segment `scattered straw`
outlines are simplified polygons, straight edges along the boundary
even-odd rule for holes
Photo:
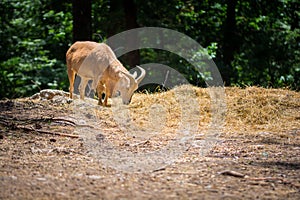
[[[190,131],[196,134],[206,134],[207,130],[211,127],[212,115],[211,109],[213,103],[211,100],[209,88],[200,88],[192,86],[181,86],[165,92],[150,94],[138,93],[134,94],[131,104],[127,107],[131,118],[128,124],[133,124],[135,128],[141,131],[152,130],[158,134],[151,138],[151,142],[158,143],[174,138],[181,126],[189,126]],[[284,89],[268,89],[256,87],[250,87],[243,89],[236,87],[226,87],[225,92],[226,112],[224,117],[225,121],[225,125],[221,131],[228,135],[233,132],[237,132],[245,135],[250,133],[273,132],[277,133],[284,132],[291,130],[299,130],[300,110],[300,93]],[[125,143],[135,137],[122,131],[119,123],[114,120],[115,114],[112,108],[102,108],[98,110],[98,117],[100,121],[107,129],[107,134],[112,140],[116,139]],[[194,99],[197,103],[195,107]],[[121,140],[117,139],[124,138]]]

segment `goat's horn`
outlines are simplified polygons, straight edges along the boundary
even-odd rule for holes
[[[135,66],[140,69],[141,73],[139,77],[137,78],[136,79],[138,85],[141,81],[142,81],[146,74],[146,71],[142,68],[139,66]]]
[[[133,84],[135,81],[134,77],[129,73],[128,73],[121,71],[124,75],[130,79],[130,84]]]

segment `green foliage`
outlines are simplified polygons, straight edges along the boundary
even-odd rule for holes
[[[260,0],[252,0],[238,1],[235,10],[235,19],[234,42],[236,46],[230,66],[230,72],[224,62],[224,33],[226,28],[225,24],[227,16],[227,1],[219,0],[210,1],[182,0],[163,0],[159,1],[134,1],[137,8],[137,23],[142,27],[147,26],[164,27],[179,31],[191,37],[204,47],[204,51],[212,57],[220,69],[221,74],[228,72],[232,85],[258,85],[266,87],[290,87],[299,91],[300,79],[300,29],[299,25],[300,13],[300,2],[293,0],[276,0],[271,2]],[[72,41],[72,7],[71,0],[64,1],[54,0],[50,1],[44,0],[1,0],[0,5],[0,85],[0,98],[13,98],[30,95],[44,88],[68,89],[68,85],[65,62],[65,54]],[[106,38],[112,33],[125,30],[126,18],[122,9],[122,1],[95,0],[92,5],[92,12],[93,40],[100,42]],[[141,63],[159,63],[167,65],[182,73],[190,83],[201,86],[205,86],[204,80],[210,79],[209,71],[198,72],[185,60],[179,56],[166,51],[151,49],[141,50]],[[114,2],[114,9],[110,8]]]
[[[300,33],[299,20],[300,14],[297,10],[291,9],[298,4],[294,1],[279,1],[269,4],[263,1],[259,1],[254,4],[253,1],[241,1],[239,7],[237,19],[237,23],[240,31],[240,34],[244,36],[240,46],[239,52],[236,52],[235,59],[233,60],[233,64],[238,76],[232,78],[237,85],[260,85],[266,87],[290,87],[299,90],[300,81],[299,77],[300,73],[300,50],[299,45]],[[298,16],[296,18],[292,18],[293,12]],[[249,15],[245,18],[245,13]],[[297,23],[293,22],[297,19]],[[254,6],[258,9],[253,9]],[[295,26],[291,27],[293,23]]]
[[[6,15],[1,14],[1,30],[0,34],[1,46],[6,51],[1,51],[1,57],[0,64],[1,68],[0,73],[1,78],[0,83],[2,86],[0,90],[0,99],[5,97],[9,98],[13,98],[30,95],[44,88],[53,88],[66,89],[67,83],[64,60],[64,55],[71,38],[72,24],[72,17],[70,12],[65,13],[54,7],[54,3],[45,0],[17,1],[5,0],[1,2],[2,13],[9,13]],[[70,4],[66,4],[64,9],[71,9]]]

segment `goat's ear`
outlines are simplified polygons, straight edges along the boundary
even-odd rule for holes
[[[121,73],[123,73],[125,79],[123,80],[126,80],[126,84],[127,86],[125,87],[130,88],[131,84],[134,84],[135,83],[135,79],[132,77],[134,76],[129,73],[126,73],[121,71]]]
[[[136,70],[132,75],[135,80],[137,76],[137,74]]]

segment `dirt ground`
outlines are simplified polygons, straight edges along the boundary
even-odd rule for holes
[[[92,101],[94,110],[88,116],[94,124],[84,124],[76,113],[89,113],[88,109],[78,111],[74,105],[81,100],[69,101],[63,92],[52,95],[39,95],[34,98],[28,98],[0,101],[0,199],[300,199],[300,93],[284,89],[266,89],[255,87],[241,88],[225,88],[226,111],[222,111],[224,126],[220,131],[216,141],[206,154],[199,154],[199,146],[192,143],[171,164],[148,171],[131,172],[118,170],[117,166],[110,166],[97,158],[78,131],[86,128],[101,130],[101,134],[95,136],[97,148],[109,141],[117,148],[124,152],[142,153],[161,149],[174,139],[176,130],[180,129],[184,116],[198,126],[193,127],[194,141],[199,142],[205,140],[213,114],[212,97],[207,89],[191,87],[194,92],[192,97],[186,97],[184,109],[192,111],[185,116],[174,96],[176,89],[167,92],[152,94],[135,94],[130,105],[126,107],[131,113],[131,118],[136,126],[145,131],[155,123],[166,121],[159,133],[146,139],[140,139],[137,135],[127,134],[119,120],[113,117],[116,105],[112,102],[112,107],[101,107],[96,105],[96,101]],[[196,110],[188,106],[196,102],[200,106]],[[153,105],[161,105],[151,116],[151,109],[157,109]],[[160,118],[161,109],[166,113],[164,118]]]

